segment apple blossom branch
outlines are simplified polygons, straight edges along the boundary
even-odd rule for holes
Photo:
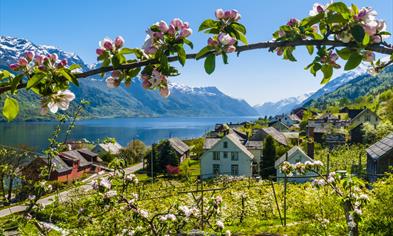
[[[342,47],[357,48],[360,46],[357,44],[352,42],[350,43],[346,43],[339,41],[325,39],[327,40],[305,40],[283,41],[275,42],[277,41],[260,42],[236,47],[236,51],[239,55],[241,52],[259,49],[263,49],[267,48],[271,51],[278,47],[301,46],[313,45],[314,46],[325,46]],[[116,67],[112,66],[102,67],[84,72],[74,74],[76,78],[85,78],[94,75],[108,72],[116,70],[122,70],[138,68],[145,66],[159,63],[158,59],[150,59],[132,63],[128,63],[122,64]],[[387,55],[393,55],[393,49],[392,45],[371,44],[364,49]],[[4,93],[11,90],[11,86],[4,86],[0,88],[0,94]],[[185,54],[187,59],[195,59],[198,53]],[[178,60],[180,58],[177,56],[168,57],[168,62],[173,62]],[[17,85],[17,89],[21,89],[26,87],[26,83],[21,83]],[[211,52],[204,55],[200,58],[206,57],[215,52],[212,50]]]

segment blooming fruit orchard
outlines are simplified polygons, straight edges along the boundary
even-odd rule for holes
[[[267,48],[286,60],[297,61],[293,53],[297,46],[306,46],[309,53],[314,56],[313,61],[304,68],[315,76],[319,71],[323,74],[322,83],[327,83],[333,75],[333,70],[341,67],[338,63],[339,58],[345,61],[344,70],[351,70],[357,67],[362,61],[369,62],[371,66],[370,73],[377,73],[393,62],[393,46],[383,41],[391,35],[386,30],[386,24],[383,20],[377,19],[377,12],[369,7],[359,8],[354,5],[348,6],[340,1],[324,5],[315,3],[307,18],[299,19],[292,18],[273,33],[273,40],[259,43],[248,44],[246,37],[246,27],[240,23],[241,16],[238,11],[218,9],[215,13],[215,19],[207,19],[199,26],[199,30],[211,35],[207,40],[207,45],[195,54],[186,54],[185,45],[193,49],[193,44],[188,38],[193,32],[189,24],[178,18],[173,19],[169,24],[164,21],[157,22],[147,29],[147,36],[142,48],[124,48],[125,41],[120,35],[113,40],[107,38],[100,42],[100,46],[96,51],[101,68],[83,72],[79,71],[80,66],[75,64],[68,66],[66,60],[58,58],[56,54],[44,55],[35,55],[32,51],[19,58],[18,63],[10,65],[10,70],[4,70],[0,72],[0,94],[4,94],[5,98],[3,113],[4,117],[10,121],[17,117],[19,110],[17,98],[17,90],[22,89],[30,90],[42,97],[42,112],[57,112],[58,108],[65,110],[74,97],[68,90],[70,82],[78,86],[78,79],[83,78],[96,74],[106,77],[107,87],[114,88],[124,82],[125,86],[130,86],[133,78],[139,75],[143,81],[143,87],[147,89],[158,89],[163,97],[169,96],[168,77],[179,75],[179,70],[169,63],[178,60],[183,67],[187,59],[205,59],[204,67],[208,74],[214,73],[217,56],[221,55],[224,63],[228,63],[228,53]],[[375,59],[374,52],[390,55],[390,59],[387,63]],[[108,77],[107,72],[113,72]]]

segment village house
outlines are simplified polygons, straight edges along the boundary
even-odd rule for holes
[[[350,131],[351,143],[362,143],[363,141],[364,134],[363,129],[365,123],[369,123],[375,127],[380,123],[380,119],[378,115],[374,112],[370,110],[367,108],[365,108],[350,120],[350,127],[351,127]]]
[[[281,115],[277,115],[268,121],[271,123],[279,121],[280,122],[281,122],[288,127],[290,127],[295,124],[297,124],[301,122],[301,120],[297,115],[293,114],[285,114]]]
[[[121,149],[123,148],[120,144],[116,142],[112,143],[113,142],[110,142],[106,143],[101,143],[96,145],[92,150],[93,152],[101,154],[102,153],[107,153],[115,155],[119,154]]]
[[[101,160],[99,159],[98,154],[94,153],[87,149],[81,149],[77,150],[73,150],[59,153],[58,155],[53,157],[51,160],[53,164],[53,171],[50,177],[51,180],[56,180],[60,182],[71,182],[81,178],[85,175],[89,173],[93,173],[98,172],[102,170],[102,166],[100,164]],[[29,163],[23,170],[23,174],[27,176],[32,179],[38,179],[40,174],[40,170],[48,165],[48,157],[44,156],[38,156]]]
[[[279,131],[282,132],[287,132],[289,131],[289,127],[280,121],[276,121],[272,122],[268,124],[270,126],[268,127],[273,127]]]
[[[304,163],[307,161],[311,162],[315,161],[305,153],[300,147],[296,146],[292,148],[286,153],[278,159],[275,162],[277,181],[283,181],[284,176],[286,176],[282,172],[280,167],[283,162],[286,161],[292,164],[295,164],[299,162]],[[302,183],[310,180],[310,177],[316,176],[314,175],[316,174],[310,171],[307,171],[305,174],[299,175],[295,173],[289,178],[288,179],[289,182],[293,182]]]
[[[393,133],[391,133],[381,140],[366,149],[367,157],[367,174],[369,182],[375,182],[378,177],[382,176],[385,172],[389,172],[389,168],[393,166]]]
[[[252,176],[253,172],[253,165],[255,157],[241,142],[238,135],[232,132],[226,135],[222,139],[214,138],[207,138],[204,147],[205,151],[200,160],[201,178],[208,178],[220,175],[245,176]]]
[[[176,153],[178,158],[179,158],[179,163],[183,162],[185,158],[188,158],[190,154],[190,147],[177,137],[172,138],[168,139],[170,145]]]
[[[283,146],[288,146],[288,143],[286,138],[284,134],[273,127],[269,127],[265,128],[259,129],[254,129],[253,132],[252,136],[250,138],[251,141],[265,141],[265,140],[268,136],[272,136],[272,138],[280,144],[285,145]]]

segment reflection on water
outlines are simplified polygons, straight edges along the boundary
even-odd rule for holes
[[[214,117],[198,118],[172,118],[126,118],[89,120],[79,121],[70,136],[70,139],[80,139],[85,138],[91,141],[95,141],[107,137],[115,137],[121,145],[125,145],[134,138],[139,139],[147,144],[151,144],[159,140],[171,137],[190,138],[202,136],[207,131],[213,128],[216,123],[233,122],[235,123],[240,122],[254,120],[255,117]],[[17,145],[27,145],[39,151],[44,149],[48,144],[48,138],[56,126],[56,122],[15,122],[11,123],[0,123],[0,144],[16,146]]]

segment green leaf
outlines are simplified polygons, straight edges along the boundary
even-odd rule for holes
[[[133,54],[137,53],[137,49],[129,48],[123,48],[118,52],[121,54]]]
[[[307,45],[306,47],[308,51],[309,54],[312,55],[314,51],[314,46],[312,45]]]
[[[132,78],[136,77],[139,73],[141,69],[142,68],[134,68],[136,69],[132,69],[128,71],[127,75]]]
[[[354,25],[351,29],[351,33],[355,40],[359,42],[362,42],[364,38],[365,34],[364,30],[362,26],[357,24],[358,25]]]
[[[351,7],[354,15],[357,15],[359,12],[358,7],[356,5],[352,4]]]
[[[347,19],[350,17],[350,11],[347,6],[347,5],[341,2],[336,2],[331,4],[330,4],[327,9],[333,11],[340,13],[341,13],[344,18]]]
[[[36,85],[44,78],[45,78],[46,74],[44,73],[38,73],[34,74],[31,78],[30,77],[27,83],[26,89],[30,89],[30,88],[35,86]]]
[[[12,79],[11,84],[11,93],[14,93],[16,90],[18,85],[24,76],[23,74],[20,74],[18,75]]]
[[[68,69],[71,71],[75,69],[78,69],[82,67],[78,64],[72,64],[71,67],[70,65]]]
[[[237,35],[238,35],[238,39],[246,45],[248,45],[248,42],[246,37],[242,32],[238,31],[236,31]]]
[[[210,75],[211,74],[214,72],[215,68],[215,56],[214,54],[210,54],[210,56],[209,54],[205,60],[204,65],[204,66],[206,73]]]
[[[211,19],[208,19],[203,22],[202,23],[199,27],[198,31],[203,31],[203,30],[212,28],[217,26],[217,22]]]
[[[320,22],[323,17],[324,19],[324,15],[323,13],[319,13],[318,15],[307,17],[302,20],[300,24],[302,26],[311,26]]]
[[[186,61],[186,53],[182,45],[178,45],[177,49],[178,57],[179,61],[182,66],[184,66]]]
[[[297,61],[295,57],[294,57],[292,53],[294,49],[289,47],[288,47],[284,49],[283,58],[294,62],[295,61]]]
[[[317,71],[319,71],[322,67],[323,66],[319,63],[315,63],[311,66],[310,70],[310,74],[311,72],[314,76],[315,78]]]
[[[0,70],[0,80],[8,78],[13,76],[10,72],[6,70],[2,70],[1,72]]]
[[[363,40],[362,41],[362,45],[366,46],[366,44],[367,46],[370,41],[370,36],[367,34],[365,34]]]
[[[160,59],[160,64],[162,69],[162,73],[163,71],[165,75],[167,73],[169,69],[169,65],[167,56],[163,54],[161,54]]]
[[[239,31],[244,34],[246,34],[246,30],[245,26],[237,22],[233,22],[231,25],[231,26],[234,30]]]
[[[355,52],[351,54],[346,64],[345,65],[344,70],[351,70],[357,67],[361,62],[363,57],[359,53]]]
[[[211,46],[206,46],[200,50],[197,54],[196,56],[196,60],[200,59],[202,57],[208,53],[213,49]]]
[[[79,86],[79,83],[75,76],[72,76],[74,75],[68,73],[64,70],[59,70],[59,73],[65,78],[69,81],[73,83],[78,86]]]
[[[19,112],[19,106],[18,101],[13,98],[7,97],[5,100],[3,108],[3,115],[7,120],[9,122],[16,118]]]
[[[227,53],[223,52],[222,53],[222,57],[224,64],[228,64],[228,57]]]
[[[193,44],[190,40],[186,39],[183,39],[184,43],[188,45],[192,50],[193,48]]]
[[[322,82],[321,80],[321,84],[325,84],[329,82],[332,76],[333,72],[333,67],[330,65],[323,65],[321,69],[321,72],[322,70],[324,76]]]
[[[348,60],[351,55],[354,52],[348,48],[344,48],[340,50],[336,50],[336,51],[340,58],[342,58],[344,60]]]

